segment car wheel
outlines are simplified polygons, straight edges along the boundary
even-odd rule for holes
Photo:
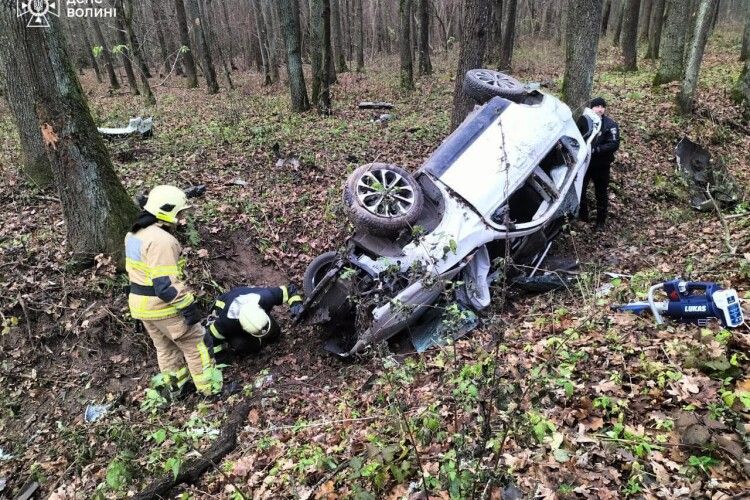
[[[306,296],[310,296],[315,288],[338,258],[338,253],[334,251],[330,251],[320,255],[313,259],[306,269],[303,278],[303,289]]]
[[[410,173],[394,164],[374,163],[360,166],[349,177],[344,188],[343,199],[349,217],[357,229],[376,235],[391,235],[415,223],[421,213],[424,201],[421,188]]]
[[[514,101],[520,100],[527,92],[526,87],[520,82],[514,78],[501,72],[487,69],[474,69],[468,71],[464,77],[463,86],[463,90],[465,94],[480,104],[484,104],[494,97],[499,96]]]

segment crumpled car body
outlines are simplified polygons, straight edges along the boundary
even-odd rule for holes
[[[521,104],[497,96],[476,108],[465,120],[434,152],[413,176],[425,200],[419,217],[403,231],[387,237],[357,227],[342,251],[317,258],[306,273],[304,313],[301,317],[309,323],[327,325],[336,336],[349,336],[337,349],[340,355],[347,356],[361,351],[364,347],[387,339],[418,321],[425,311],[447,295],[478,311],[490,305],[490,283],[496,275],[497,263],[509,255],[515,265],[538,266],[567,217],[577,215],[585,174],[591,154],[591,144],[600,126],[599,117],[588,108],[577,123],[566,105],[553,96],[535,92]]]

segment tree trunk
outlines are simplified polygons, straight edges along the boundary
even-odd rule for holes
[[[117,50],[120,52],[121,58],[131,92],[135,95],[140,95],[140,93],[134,71],[131,62],[131,54],[128,48],[128,41],[126,35],[126,30],[120,15],[115,18],[115,31],[118,44]]]
[[[654,1],[652,0],[643,0],[641,3],[641,10],[640,17],[638,23],[639,29],[639,33],[638,38],[639,42],[647,42],[649,34],[652,9],[653,11]]]
[[[623,66],[623,71],[637,71],[637,41],[638,27],[639,9],[641,0],[627,0],[624,15],[622,38]]]
[[[174,0],[175,5],[177,22],[180,35],[180,40],[181,46],[180,53],[183,58],[184,67],[187,80],[186,84],[188,88],[194,88],[198,87],[197,71],[195,61],[191,47],[187,20],[186,9],[183,0]]]
[[[499,61],[501,54],[503,27],[503,0],[492,0],[490,19],[490,33],[488,41],[487,52],[488,59],[492,61]]]
[[[112,55],[108,47],[100,26],[97,20],[91,17],[90,22],[93,28],[97,42],[101,48],[101,54],[104,59],[106,68],[109,78],[111,89],[119,89],[120,85],[114,70]]]
[[[364,55],[364,46],[365,42],[364,27],[363,5],[362,4],[363,0],[354,0],[355,4],[354,6],[355,14],[355,20],[354,24],[356,29],[356,33],[354,37],[356,44],[355,53],[356,51],[356,58],[357,72],[363,72],[365,68]]]
[[[601,25],[601,13],[602,5],[600,0],[571,0],[567,6],[565,62],[565,68],[562,91],[564,99],[577,119],[590,101],[596,62],[597,50]]]
[[[198,0],[187,0],[187,6],[190,17],[190,21],[194,29],[196,45],[198,48],[198,54],[202,62],[203,71],[207,87],[207,93],[210,95],[219,93],[219,89],[215,69],[211,55],[210,49],[204,27],[204,21],[200,13],[200,10],[197,4]]]
[[[307,93],[301,56],[300,44],[301,33],[299,15],[299,5],[297,0],[280,0],[280,14],[287,52],[287,70],[291,96],[292,110],[295,112],[303,112],[309,110],[310,106]]]
[[[412,53],[411,46],[411,8],[412,0],[399,0],[400,38],[400,85],[402,90],[410,91],[414,89]]]
[[[331,110],[329,71],[331,63],[330,18],[330,7],[329,0],[310,0],[310,18],[311,34],[310,39],[312,68],[313,72],[312,98],[320,114],[329,114]]]
[[[346,59],[342,43],[343,40],[341,24],[340,7],[339,0],[330,0],[331,8],[332,41],[336,67],[338,73],[343,73],[348,71]]]
[[[84,42],[84,48],[88,58],[89,62],[93,69],[95,73],[96,77],[98,83],[102,83],[102,79],[100,69],[93,52],[93,47],[87,33],[86,25],[86,21],[84,18],[80,27]]]
[[[136,68],[140,68],[140,70],[147,78],[151,78],[152,76],[144,53],[135,31],[131,29],[128,33],[129,42],[131,46],[131,50],[135,55],[136,51],[140,56],[135,58]],[[133,23],[133,15],[131,12],[131,26]],[[132,39],[130,38],[132,33]]]
[[[432,65],[430,56],[429,39],[429,32],[430,28],[429,19],[429,10],[430,0],[418,0],[418,15],[420,20],[419,27],[419,49],[418,47],[419,58],[418,62],[420,75],[428,75],[432,73]]]
[[[625,16],[625,9],[627,0],[622,0],[617,10],[618,14],[617,17],[616,28],[614,33],[613,40],[614,45],[619,46],[621,45],[621,39],[623,24]]]
[[[227,0],[221,0],[219,1],[223,16],[227,31],[228,37],[228,56],[230,68],[232,71],[237,70],[237,68],[234,63],[234,57],[235,53],[234,46],[234,38],[228,14],[226,3]]]
[[[27,29],[25,16],[16,16],[16,4],[7,0],[0,3],[0,35],[4,41],[0,46],[0,60],[4,61],[10,100],[25,106],[34,105],[23,113],[37,129],[44,142],[43,150],[50,164],[61,201],[67,234],[67,243],[76,260],[92,260],[99,252],[113,255],[121,261],[123,254],[123,239],[137,211],[115,173],[106,148],[91,116],[85,96],[65,50],[66,44],[59,27],[63,20],[50,16],[50,29]],[[19,124],[22,131],[28,126]]]
[[[654,0],[651,17],[647,52],[645,57],[648,59],[657,59],[659,56],[659,47],[661,38],[664,16],[665,0]]]
[[[163,61],[163,67],[166,76],[171,72],[170,53],[163,30],[162,25],[167,25],[164,21],[165,17],[161,6],[157,6],[157,0],[151,0],[151,8],[155,23],[155,28],[161,57]]]
[[[746,60],[744,64],[743,69],[735,87],[733,93],[734,100],[742,107],[745,119],[750,121],[750,61]]]
[[[264,78],[264,82],[263,85],[270,85],[274,82],[271,76],[271,66],[269,50],[269,45],[265,27],[265,23],[263,19],[261,0],[252,0],[255,13],[255,18],[256,32],[259,44],[260,53],[262,60],[262,66]]]
[[[200,12],[201,16],[204,21],[204,31],[209,41],[209,46],[213,46],[215,47],[220,60],[226,81],[229,89],[235,89],[231,78],[231,69],[228,63],[223,50],[222,45],[218,39],[214,29],[214,20],[215,20],[211,14],[210,3],[211,0],[206,0],[206,4],[199,4]]]
[[[610,14],[612,5],[612,0],[606,0],[604,4],[602,16],[601,21],[601,28],[600,32],[602,37],[606,36],[607,31],[609,23]]]
[[[716,6],[718,0],[701,0],[694,28],[694,31],[685,64],[685,73],[683,77],[681,89],[677,99],[678,105],[681,112],[687,114],[692,112],[694,104],[694,97],[698,82],[699,71],[712,22],[712,18],[714,14]]]
[[[279,72],[278,49],[277,36],[274,19],[274,9],[276,5],[276,0],[263,0],[262,7],[263,20],[268,43],[268,58],[271,82],[277,82],[279,79]]]
[[[501,46],[501,53],[498,68],[501,71],[511,69],[514,45],[515,37],[515,28],[517,13],[517,0],[508,0],[507,4],[508,8],[506,23],[503,32],[503,38]]]
[[[453,107],[451,123],[454,130],[462,122],[473,106],[472,101],[463,92],[463,79],[468,70],[481,67],[486,49],[489,33],[490,10],[488,0],[466,0],[463,12],[464,17],[462,33],[460,41],[459,52],[453,99]]]
[[[750,57],[750,0],[744,0],[744,9],[742,9],[745,19],[742,41],[740,59],[742,61],[747,61]]]
[[[690,11],[686,8],[682,0],[666,0],[666,18],[660,45],[660,65],[654,78],[653,84],[658,85],[678,80],[683,76],[683,58],[687,25],[690,18]]]
[[[116,3],[118,10],[121,14],[124,26],[126,30],[127,36],[130,43],[129,51],[135,60],[137,67],[141,68],[139,73],[143,90],[145,104],[151,106],[157,104],[148,80],[148,76],[143,70],[145,67],[145,63],[136,39],[133,27],[133,5],[132,0],[127,0],[124,4],[122,0],[118,0]]]

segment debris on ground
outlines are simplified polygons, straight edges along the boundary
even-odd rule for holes
[[[110,408],[110,404],[99,405],[95,404],[91,404],[86,407],[84,414],[84,421],[88,423],[92,423],[98,420],[107,413]]]
[[[358,109],[371,109],[380,110],[384,109],[389,110],[395,106],[393,104],[388,102],[372,101],[363,101],[358,104]]]
[[[143,118],[139,116],[131,119],[126,127],[113,128],[107,127],[99,127],[98,130],[105,138],[109,140],[124,139],[132,136],[136,136],[142,139],[153,137],[153,117]]]
[[[701,211],[714,211],[714,200],[720,209],[730,208],[740,201],[742,197],[741,189],[723,164],[719,161],[714,161],[707,149],[684,136],[677,145],[675,151],[678,167],[688,187],[690,205],[695,209]]]

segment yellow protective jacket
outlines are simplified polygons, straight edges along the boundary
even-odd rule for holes
[[[126,267],[130,281],[129,307],[133,318],[144,320],[157,320],[175,317],[196,299],[182,280],[182,266],[179,260],[181,247],[176,238],[157,224],[153,224],[134,233],[128,233],[125,239]]]

